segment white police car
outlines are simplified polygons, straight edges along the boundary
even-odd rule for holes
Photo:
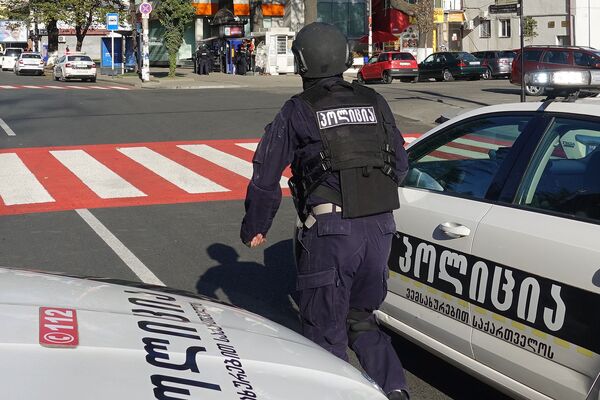
[[[600,372],[600,97],[564,102],[553,101],[500,105],[474,110],[444,123],[413,142],[409,148],[410,172],[400,192],[401,206],[395,213],[397,231],[390,258],[389,294],[378,315],[380,321],[410,339],[514,397],[526,399],[599,399],[597,378]],[[600,71],[542,71],[529,75],[528,81],[539,86],[552,86],[558,95],[568,95],[575,90],[600,85]]]
[[[92,400],[97,399],[147,400],[228,399],[242,400],[273,399],[290,400],[323,399],[386,400],[385,395],[356,369],[295,332],[249,312],[201,297],[161,287],[98,279],[85,279],[20,270],[0,268],[0,332],[2,399]]]

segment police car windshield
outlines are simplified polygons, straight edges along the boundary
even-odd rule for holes
[[[414,60],[413,56],[411,54],[407,53],[395,53],[393,54],[392,55],[392,60]]]
[[[92,61],[90,57],[88,56],[69,56],[68,59],[68,61]]]

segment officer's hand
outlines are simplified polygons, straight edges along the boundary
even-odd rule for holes
[[[254,248],[259,246],[266,242],[266,238],[261,234],[259,233],[248,243],[246,245],[251,248]]]

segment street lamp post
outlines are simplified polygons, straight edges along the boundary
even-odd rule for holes
[[[521,87],[521,91],[520,102],[526,102],[525,84],[524,79],[525,74],[524,67],[524,60],[525,56],[524,51],[524,30],[523,5],[523,0],[519,0],[519,12],[520,34],[520,56],[521,54],[520,61]]]
[[[372,56],[372,46],[373,42],[372,31],[372,0],[369,0],[368,3],[368,50],[369,60]]]

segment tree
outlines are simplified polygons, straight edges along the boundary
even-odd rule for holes
[[[169,58],[169,77],[174,77],[176,70],[177,54],[183,42],[183,35],[186,24],[192,21],[195,12],[194,8],[189,0],[162,0],[156,8],[156,14],[160,22],[163,26],[165,30],[164,38],[164,42]]]
[[[523,22],[524,27],[523,30],[523,34],[525,38],[525,39],[530,40],[538,36],[538,34],[536,30],[538,25],[538,22],[534,18],[530,16],[525,16]]]
[[[103,22],[107,13],[112,12],[125,12],[125,6],[120,0],[57,0],[63,3],[63,16],[62,21],[70,25],[74,26],[77,41],[76,46],[76,51],[81,51],[83,41],[90,27],[99,22]]]
[[[416,6],[417,24],[418,29],[419,33],[419,47],[423,48],[427,48],[429,41],[429,37],[434,27],[434,0],[419,0]]]

